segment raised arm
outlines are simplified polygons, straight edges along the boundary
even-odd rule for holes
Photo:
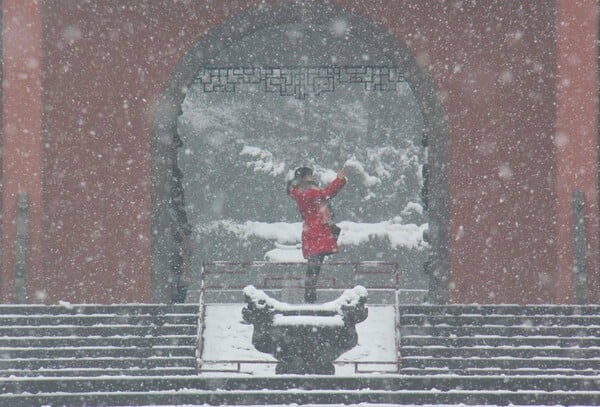
[[[339,178],[341,177],[336,177],[326,188],[322,190],[323,195],[321,197],[327,200],[333,198],[343,187],[346,183],[346,179],[345,177]]]
[[[312,200],[321,199],[328,200],[334,197],[343,187],[346,183],[346,179],[343,173],[338,173],[338,177],[331,182],[328,186],[323,189],[292,189],[289,194],[296,198],[300,198],[306,200]]]

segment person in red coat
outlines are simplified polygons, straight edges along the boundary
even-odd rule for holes
[[[313,175],[313,170],[304,166],[295,170],[294,179],[288,183],[288,193],[296,202],[303,220],[302,239],[302,249],[303,255],[308,261],[305,283],[305,301],[312,304],[317,300],[316,286],[322,263],[325,256],[338,252],[337,239],[341,230],[333,222],[333,217],[327,202],[339,192],[346,183],[346,177],[343,169],[338,172],[336,179],[323,189],[318,186]]]

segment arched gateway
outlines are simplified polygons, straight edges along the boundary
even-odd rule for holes
[[[237,16],[204,36],[179,64],[160,103],[155,127],[153,171],[153,300],[170,301],[188,252],[192,273],[197,273],[203,260],[253,261],[266,259],[285,260],[292,257],[299,221],[293,202],[285,196],[284,185],[289,172],[299,165],[312,165],[325,183],[336,168],[345,165],[353,182],[335,205],[336,219],[346,231],[342,236],[340,260],[397,260],[402,264],[404,285],[429,289],[431,300],[445,302],[448,270],[448,139],[442,111],[432,84],[405,48],[382,27],[330,5],[314,4],[309,6],[263,7]],[[421,237],[427,228],[428,244]]]

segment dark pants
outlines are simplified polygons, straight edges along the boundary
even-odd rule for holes
[[[322,264],[326,255],[327,254],[316,254],[318,255],[308,256],[308,262],[305,283],[305,293],[304,297],[306,303],[315,303],[317,299],[316,287]],[[331,231],[336,241],[338,240],[341,230],[337,225],[333,224],[331,227]]]
[[[322,263],[325,257],[324,253],[308,257],[308,262],[306,274],[305,285],[305,293],[304,298],[306,303],[315,303],[317,299],[316,287]]]

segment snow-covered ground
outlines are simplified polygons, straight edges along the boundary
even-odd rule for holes
[[[253,346],[251,341],[253,326],[244,323],[240,314],[244,304],[208,304],[206,310],[203,357],[205,361],[227,360],[244,361],[241,365],[241,374],[266,376],[275,374],[275,363],[256,363],[259,362],[276,362],[271,355],[257,351]],[[360,371],[365,372],[383,373],[394,371],[396,362],[395,345],[395,315],[393,306],[378,306],[373,305],[368,306],[369,314],[366,320],[356,325],[358,336],[358,345],[342,355],[336,362],[336,375],[354,375],[355,362],[381,362],[377,364],[362,363],[358,365]],[[238,368],[236,363],[219,364],[205,362],[203,369],[225,369],[230,370]]]

